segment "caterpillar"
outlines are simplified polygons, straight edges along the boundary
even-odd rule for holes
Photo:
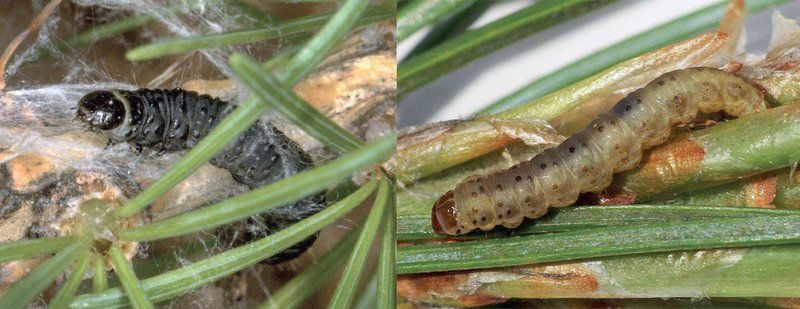
[[[483,176],[470,176],[440,197],[432,206],[432,228],[439,234],[458,235],[467,233],[477,228],[485,231],[500,225],[510,228],[518,227],[525,218],[537,218],[545,214],[549,207],[563,207],[573,204],[582,192],[598,192],[609,186],[612,180],[612,174],[637,167],[642,155],[642,151],[667,141],[672,126],[692,121],[699,112],[708,113],[722,111],[732,116],[740,116],[766,109],[767,103],[758,89],[734,74],[711,68],[689,68],[666,73],[643,87],[629,94],[592,122],[589,127],[569,137],[556,147],[545,150],[531,159],[517,164],[506,170]]]
[[[129,142],[138,148],[145,147],[159,148],[159,152],[191,149],[236,107],[219,99],[178,88],[169,90],[138,89],[134,91],[118,90],[102,90],[88,93],[79,101],[76,114],[78,119],[107,137],[112,143]],[[269,124],[257,124],[250,127],[225,149],[210,160],[212,165],[229,170],[235,180],[252,188],[258,187],[292,175],[313,165],[311,157],[275,127]],[[324,206],[324,194],[320,193],[249,218],[243,223],[250,227],[257,224],[258,228],[246,228],[242,231],[226,230],[222,235],[235,235],[230,237],[234,243],[247,242],[276,232],[321,210]],[[313,243],[317,235],[312,236],[264,261],[273,264],[289,260],[301,254]]]

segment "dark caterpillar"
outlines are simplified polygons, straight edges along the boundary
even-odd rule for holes
[[[489,175],[469,177],[439,198],[432,208],[432,226],[436,233],[454,235],[464,234],[474,229],[489,230],[498,225],[513,228],[519,226],[525,217],[536,218],[545,214],[549,207],[563,207],[573,204],[581,192],[598,192],[610,185],[613,173],[629,170],[637,166],[642,156],[642,151],[666,141],[673,126],[693,120],[699,111],[706,113],[721,111],[733,116],[745,115],[768,108],[760,91],[736,75],[712,68],[689,68],[664,74],[644,87],[629,94],[608,111],[600,115],[587,129],[575,134],[556,147],[548,149],[528,161],[524,161],[506,170]]]
[[[164,90],[139,89],[134,91],[116,90],[90,92],[78,102],[77,118],[95,128],[114,142],[128,142],[140,147],[157,147],[162,151],[171,151],[192,148],[236,107],[216,98],[180,89]],[[234,179],[253,188],[258,187],[292,175],[313,165],[312,159],[300,147],[272,125],[262,124],[252,126],[220,153],[210,160],[213,165],[229,170]],[[321,210],[324,206],[324,194],[321,193],[249,218],[242,223],[246,228],[234,226],[222,233],[223,237],[235,244],[241,244],[276,232]],[[280,253],[266,260],[267,263],[275,264],[297,257],[312,244],[318,235],[314,235]]]

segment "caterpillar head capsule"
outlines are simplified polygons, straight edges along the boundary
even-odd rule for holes
[[[442,234],[457,235],[465,232],[458,228],[458,223],[456,219],[458,214],[458,209],[456,208],[454,196],[454,191],[450,190],[440,197],[433,206],[432,211],[432,224],[433,230],[437,233]]]
[[[129,132],[130,112],[130,105],[126,98],[117,91],[95,91],[86,95],[79,101],[76,115],[79,120],[88,125],[93,129],[98,129],[105,135],[115,142],[125,141]]]
[[[77,118],[93,127],[96,127],[102,130],[110,130],[123,124],[126,112],[125,104],[120,100],[111,91],[94,91],[84,96],[79,102],[77,112]]]

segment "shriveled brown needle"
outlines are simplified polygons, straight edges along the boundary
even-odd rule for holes
[[[55,8],[60,4],[61,0],[51,0],[31,22],[28,27],[13,39],[0,58],[0,76],[0,90],[4,89],[6,84],[5,79],[5,71],[6,65],[10,59],[11,56],[22,41],[31,33],[39,29],[46,18],[50,16]]]

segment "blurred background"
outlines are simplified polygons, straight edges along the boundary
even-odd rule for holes
[[[619,1],[595,10],[590,14],[578,17],[538,33],[500,50],[478,59],[449,74],[414,91],[398,102],[398,128],[444,120],[468,117],[481,108],[510,94],[527,84],[566,65],[627,38],[720,1],[716,0],[683,0],[671,1],[642,0],[638,1]],[[770,38],[772,13],[777,8],[786,18],[797,19],[800,15],[800,1],[794,0],[747,17],[746,34],[748,52],[763,53]],[[498,1],[473,24],[470,29],[484,25],[536,2],[528,0]],[[398,47],[398,56],[401,62],[430,29],[423,29],[401,43]]]

